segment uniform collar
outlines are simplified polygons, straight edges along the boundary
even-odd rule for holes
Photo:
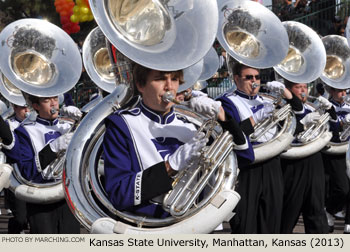
[[[58,122],[58,118],[54,119],[53,121],[41,118],[38,116],[36,120],[36,122],[37,122],[44,125],[51,126],[56,125]]]
[[[175,118],[175,113],[173,108],[171,108],[171,111],[165,115],[164,116],[160,115],[153,110],[148,107],[141,101],[140,103],[140,107],[143,114],[153,121],[158,123],[161,124],[167,124],[172,122]]]
[[[340,103],[336,101],[332,98],[330,100],[331,103],[338,107],[343,107],[345,104],[345,102]]]
[[[255,100],[258,96],[259,95],[250,96],[239,90],[235,90],[235,94],[246,99],[253,100]]]
[[[15,115],[14,120],[20,123],[23,121],[19,119],[18,119]]]

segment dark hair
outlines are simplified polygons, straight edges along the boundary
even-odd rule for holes
[[[152,69],[142,66],[138,64],[135,64],[133,68],[133,75],[135,84],[137,83],[141,86],[145,86],[147,81],[148,74],[152,71]],[[180,82],[180,84],[184,83],[183,72],[182,70],[179,70],[175,71],[160,71],[161,73],[166,74],[173,74],[174,76],[179,78]]]
[[[27,98],[30,102],[31,104],[35,104],[33,103],[39,104],[39,99],[41,98],[36,96],[30,95],[28,94]]]
[[[295,84],[298,84],[293,82],[292,82],[286,79],[283,80],[285,81],[283,81],[286,88],[290,90]]]
[[[256,68],[245,65],[238,62],[235,62],[233,65],[232,69],[233,75],[238,75],[240,76],[243,69],[247,68],[251,68],[256,69],[259,73],[260,71],[260,70]]]
[[[322,95],[325,93],[325,89],[322,83],[317,83],[316,85],[316,89],[319,94]]]

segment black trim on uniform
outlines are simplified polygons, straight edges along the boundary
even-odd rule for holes
[[[289,103],[291,106],[293,111],[302,111],[303,109],[303,105],[300,99],[293,93],[292,94],[292,99],[285,99],[287,103]]]
[[[218,121],[224,130],[227,130],[232,134],[234,143],[238,145],[241,145],[246,143],[246,139],[237,121],[232,118],[228,118],[228,120],[224,121]]]
[[[141,195],[141,200],[143,201],[148,200],[165,193],[172,189],[172,185],[173,179],[171,179],[168,175],[167,170],[166,172],[165,162],[161,162],[154,165],[143,171],[142,177],[141,188],[142,186]]]
[[[333,120],[337,120],[337,116],[334,106],[333,106],[329,109],[325,111],[329,113],[329,114]]]
[[[249,118],[245,119],[245,120],[240,122],[240,127],[242,131],[243,131],[246,136],[248,136],[254,132],[254,128]]]
[[[294,133],[294,137],[295,136],[299,133],[303,131],[304,131],[304,126],[301,122],[297,120],[296,128]]]
[[[13,138],[9,125],[5,122],[1,116],[0,117],[0,136],[4,145],[10,145],[12,143],[13,139]]]
[[[40,164],[43,170],[47,165],[48,165],[54,160],[57,158],[57,153],[53,152],[51,149],[49,144],[48,143],[39,153],[39,158]]]

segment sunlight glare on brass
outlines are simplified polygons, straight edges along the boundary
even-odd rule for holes
[[[3,75],[4,81],[4,86],[9,93],[15,95],[22,95],[22,92],[16,87],[4,76]]]
[[[327,55],[326,67],[325,68],[324,73],[328,78],[333,79],[337,79],[341,77],[344,73],[345,71],[344,66],[341,59],[339,57],[330,55]]]
[[[249,58],[255,58],[259,56],[260,51],[259,46],[260,48],[259,42],[251,35],[240,31],[234,30],[236,31],[228,31],[225,33],[225,37],[228,44],[236,53],[244,57]]]
[[[284,59],[280,64],[280,67],[285,71],[291,73],[296,73],[300,71],[300,69],[304,63],[304,60],[300,52],[296,49],[292,47],[290,47],[287,55]]]
[[[44,85],[50,81],[53,76],[53,70],[49,62],[43,58],[38,55],[33,53],[25,53],[17,54],[14,58],[14,70],[19,77],[24,81],[30,84],[36,85],[41,86],[39,85]]]
[[[101,48],[95,53],[93,62],[96,69],[100,76],[104,79],[112,79],[114,78],[114,74],[112,70],[112,65],[110,60],[109,57],[107,48]]]
[[[156,45],[162,41],[165,36],[166,30],[170,23],[170,17],[166,10],[156,4],[151,0],[109,0],[109,11],[114,20],[113,21],[119,31],[132,42],[138,44],[146,46]]]

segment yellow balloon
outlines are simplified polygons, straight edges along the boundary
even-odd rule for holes
[[[85,6],[84,7],[80,7],[80,12],[84,14],[88,14],[89,12],[89,8]]]
[[[80,11],[79,5],[78,7],[77,5],[73,7],[73,12],[74,14],[78,14]]]
[[[94,17],[91,13],[89,16],[88,14],[88,20],[86,21],[91,21],[95,18]]]
[[[73,14],[73,16],[72,14],[70,18],[71,22],[75,23],[79,22],[79,17],[77,15]]]
[[[80,5],[84,2],[82,0],[76,0],[76,5]]]

